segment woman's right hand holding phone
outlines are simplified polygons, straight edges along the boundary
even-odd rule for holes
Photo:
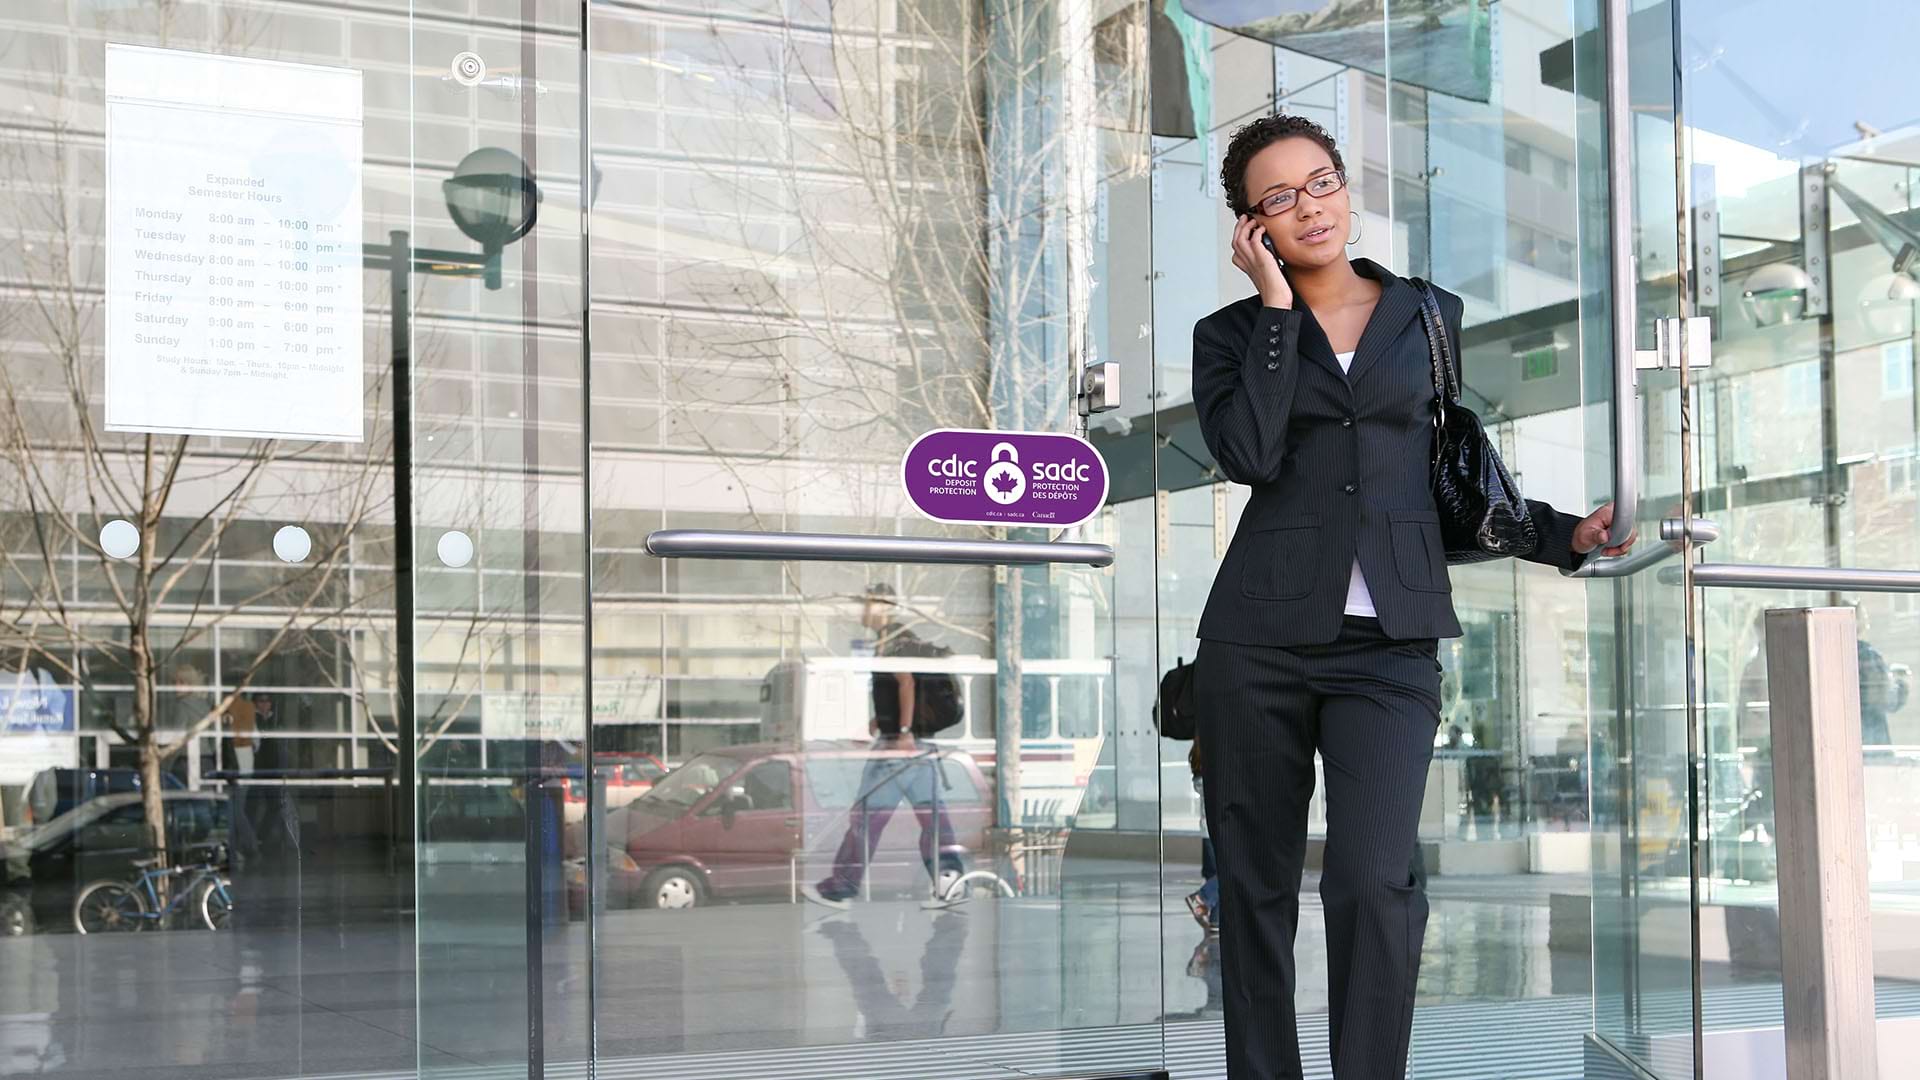
[[[1276,257],[1264,244],[1265,230],[1258,220],[1250,215],[1244,215],[1237,219],[1232,245],[1234,265],[1247,275],[1259,293],[1265,306],[1279,308],[1291,308],[1293,294]]]

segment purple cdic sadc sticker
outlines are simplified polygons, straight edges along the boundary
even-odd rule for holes
[[[1102,508],[1109,488],[1106,465],[1091,443],[1074,436],[1054,433],[956,429],[941,429],[922,434],[904,454],[901,477],[909,498],[925,516],[943,523],[1066,528],[1088,520]]]

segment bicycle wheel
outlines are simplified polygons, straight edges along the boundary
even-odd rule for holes
[[[86,886],[77,896],[74,906],[75,931],[81,934],[141,931],[148,923],[146,902],[138,891],[121,882],[99,881]]]
[[[225,930],[229,924],[233,906],[230,888],[231,882],[224,878],[214,878],[201,888],[198,900],[198,909],[202,924],[209,930]]]

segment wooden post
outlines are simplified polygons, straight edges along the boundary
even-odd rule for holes
[[[1787,1070],[1788,1080],[1876,1080],[1877,1062],[1855,616],[1850,608],[1769,610],[1766,623]]]

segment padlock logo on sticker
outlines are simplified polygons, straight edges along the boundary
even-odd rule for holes
[[[992,450],[993,462],[985,474],[983,487],[988,498],[1000,505],[1009,505],[1018,502],[1025,493],[1027,486],[1025,475],[1020,469],[1017,449],[1011,443],[1000,442]]]

